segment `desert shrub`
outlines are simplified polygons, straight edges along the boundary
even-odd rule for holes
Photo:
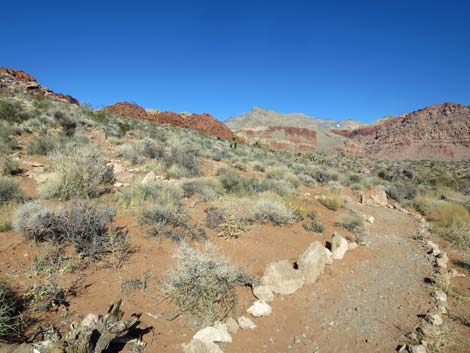
[[[311,220],[318,218],[319,215],[313,202],[307,199],[303,199],[294,197],[286,197],[285,200],[287,206],[294,211],[295,215],[300,219],[310,218]]]
[[[217,234],[220,237],[234,238],[238,238],[242,232],[243,231],[243,227],[242,226],[236,218],[232,215],[223,215],[222,220],[218,225],[218,229],[221,231]]]
[[[327,208],[333,211],[337,211],[339,209],[344,206],[345,199],[344,201],[344,199],[340,194],[332,192],[327,192],[322,194],[318,200],[319,202]]]
[[[92,198],[97,196],[104,190],[104,185],[110,183],[113,179],[113,173],[111,168],[107,166],[104,158],[96,146],[74,148],[70,146],[66,146],[62,151],[57,151],[50,157],[52,170],[58,173],[58,178],[50,179],[39,187],[38,191],[41,196],[45,198],[66,200],[74,198]]]
[[[45,134],[43,135],[35,136],[30,139],[27,144],[26,150],[29,155],[46,155],[56,149],[59,143],[59,139],[55,136]]]
[[[360,216],[356,214],[351,214],[353,215],[346,216],[340,220],[339,225],[343,228],[347,230],[353,234],[355,242],[361,242],[366,234],[366,230],[365,225],[363,220]]]
[[[224,212],[220,209],[216,207],[212,207],[205,209],[206,217],[206,226],[211,229],[217,229],[221,223],[222,224],[224,221]]]
[[[18,339],[24,327],[24,322],[22,314],[22,307],[20,298],[11,290],[8,284],[4,282],[0,282],[0,341],[12,341]]]
[[[20,231],[28,237],[38,242],[49,241],[56,243],[66,242],[72,245],[81,256],[91,258],[98,258],[106,253],[111,241],[116,241],[116,237],[123,241],[125,240],[125,234],[117,230],[112,227],[112,222],[115,215],[115,210],[106,206],[98,207],[88,201],[80,200],[72,202],[69,206],[65,206],[55,213],[50,209],[35,201],[27,203],[18,209],[13,219],[13,225],[16,231]]]
[[[203,251],[198,251],[183,243],[175,255],[177,262],[177,267],[168,271],[168,278],[162,282],[162,289],[166,297],[180,308],[173,316],[176,317],[185,313],[191,314],[199,319],[205,324],[211,324],[217,320],[223,320],[236,304],[236,296],[235,287],[237,283],[246,284],[251,282],[242,272],[226,260],[216,256],[213,246],[207,245]]]
[[[247,171],[248,169],[248,168],[247,164],[239,161],[236,162],[232,164],[233,168],[234,168],[241,171]]]
[[[259,162],[255,162],[252,167],[254,171],[264,172],[265,170],[265,166]]]
[[[162,203],[158,203],[145,207],[142,211],[140,218],[140,223],[143,225],[162,226],[169,225],[174,227],[183,226],[189,217],[180,204],[171,204],[173,203],[166,204]]]
[[[297,218],[292,209],[288,208],[282,200],[281,198],[276,195],[270,193],[266,193],[261,195],[253,204],[250,209],[251,219],[256,222],[272,222],[279,225],[289,223],[295,222]]]
[[[439,226],[442,227],[448,227],[455,224],[470,224],[470,215],[468,210],[464,206],[446,201],[436,200],[430,206],[427,212],[427,216]]]
[[[181,181],[181,186],[184,192],[184,197],[192,197],[197,194],[204,202],[211,201],[217,198],[219,194],[223,193],[223,189],[221,184],[216,179],[208,178],[203,178],[199,179],[185,179]]]
[[[15,160],[13,160],[10,156],[6,155],[0,160],[0,175],[6,176],[10,176],[15,175],[21,172],[21,170],[19,167],[19,162]]]
[[[199,156],[198,151],[186,145],[182,144],[172,143],[166,149],[163,156],[163,163],[168,169],[170,176],[177,177],[186,177],[197,176],[201,174],[202,172],[199,166]]]
[[[318,233],[323,233],[325,229],[325,225],[320,222],[321,221],[316,220],[309,222],[303,224],[303,227],[306,231]]]
[[[15,202],[11,202],[1,205],[0,206],[0,233],[3,232],[9,231],[13,228],[12,223],[12,219],[16,209],[17,205]]]
[[[141,152],[137,147],[135,144],[124,144],[117,147],[116,152],[118,156],[127,160],[132,164],[134,165],[142,161],[143,156],[142,156]]]
[[[270,191],[280,196],[287,196],[295,194],[297,191],[297,186],[285,179],[266,178],[262,182],[260,186],[261,191]]]
[[[49,278],[45,281],[38,281],[33,284],[24,295],[28,302],[29,307],[36,311],[49,311],[58,307],[62,305],[67,307],[69,304],[66,297],[68,293],[65,289],[60,286],[55,278]]]
[[[14,134],[16,130],[5,121],[0,120],[0,153],[6,153],[13,149],[19,148],[19,144],[18,143],[12,135]]]
[[[61,220],[56,217],[51,209],[43,205],[37,201],[31,201],[26,203],[17,209],[13,217],[12,224],[14,229],[18,232],[22,232],[28,238],[38,242],[51,240],[52,241],[59,241],[63,238]]]
[[[61,111],[55,111],[54,116],[55,120],[59,123],[62,129],[65,136],[70,137],[74,136],[77,125],[77,124],[70,116],[65,113]]]
[[[239,174],[234,169],[228,168],[219,168],[217,171],[217,175],[221,184],[227,193],[241,194],[244,193],[244,185],[243,180]]]
[[[329,170],[324,168],[314,167],[316,168],[307,169],[306,174],[314,178],[317,182],[322,183],[326,183],[330,181],[336,181],[339,179],[339,175],[334,171]]]
[[[407,199],[411,200],[415,198],[417,194],[417,188],[415,184],[409,183],[396,183],[398,184],[389,185],[385,187],[385,189],[387,196],[394,200],[399,202],[405,199]]]
[[[23,193],[19,185],[14,181],[8,178],[4,178],[0,177],[0,206],[12,201],[21,201],[24,197]]]
[[[312,176],[304,174],[300,174],[299,176],[299,180],[306,186],[312,188],[316,187],[317,185],[315,180]]]
[[[15,122],[19,123],[23,121],[28,120],[30,116],[24,109],[20,102],[0,100],[0,120],[11,122]]]

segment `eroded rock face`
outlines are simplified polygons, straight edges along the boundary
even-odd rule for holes
[[[370,190],[365,190],[362,196],[361,201],[362,204],[370,206],[380,206],[384,207],[387,206],[388,202],[386,193],[383,186],[381,185],[375,185],[377,186],[373,186]]]
[[[443,159],[453,159],[457,160],[466,159],[470,153],[470,106],[451,103],[433,105],[410,113],[404,114],[400,116],[387,118],[372,125],[352,130],[346,130],[332,129],[331,131],[337,134],[348,138],[361,146],[356,151],[358,155],[380,157],[392,159],[411,159],[415,160],[424,159],[438,160]]]
[[[47,96],[57,100],[77,105],[79,105],[78,100],[69,95],[65,95],[61,93],[57,93],[47,88],[40,85],[35,78],[24,71],[0,67],[0,88],[2,88],[14,91],[20,91],[24,93],[28,93],[26,92]]]
[[[105,108],[107,110],[115,114],[122,115],[141,120],[146,120],[162,124],[167,124],[185,128],[189,128],[195,130],[201,130],[222,138],[230,138],[234,136],[233,132],[224,124],[207,113],[201,114],[179,114],[172,112],[154,112],[148,111],[136,104],[127,102],[119,102]]]
[[[246,128],[239,130],[239,134],[247,141],[253,143],[257,141],[260,145],[280,149],[287,149],[291,148],[304,151],[314,151],[316,148],[317,140],[317,136],[316,132],[308,128],[304,128],[285,126],[268,126],[270,127],[250,128]]]
[[[273,293],[284,295],[292,294],[302,287],[304,283],[304,279],[302,275],[301,271],[295,270],[291,264],[286,260],[281,260],[281,261],[270,263],[267,267],[265,272],[260,282],[264,285],[269,286]]]

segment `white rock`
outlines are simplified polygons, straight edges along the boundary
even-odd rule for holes
[[[333,237],[331,241],[331,250],[333,259],[342,259],[344,256],[348,249],[348,244],[347,240],[337,233],[334,233]]]
[[[306,283],[310,284],[316,282],[320,275],[323,273],[326,262],[326,254],[324,250],[324,246],[318,241],[313,242],[301,256],[298,261],[299,270],[300,270],[304,278]]]
[[[192,338],[203,342],[221,342],[222,340],[222,336],[220,332],[220,331],[213,327],[206,327],[206,328],[199,330]]]
[[[447,264],[449,259],[448,258],[447,254],[443,252],[444,253],[440,253],[439,256],[436,257],[436,266],[440,268],[447,268]]]
[[[256,328],[256,326],[252,320],[244,316],[242,316],[238,318],[238,324],[240,328],[245,329],[252,329]]]
[[[465,274],[461,273],[454,269],[450,269],[449,272],[450,276],[453,277],[465,277]]]
[[[367,218],[367,222],[371,224],[373,224],[375,222],[375,218],[372,216],[371,216]]]
[[[439,326],[443,324],[443,320],[441,316],[438,314],[431,314],[433,315],[428,315],[426,318],[428,322],[435,326]]]
[[[268,303],[272,301],[274,299],[274,295],[272,291],[269,286],[263,285],[253,288],[253,293],[256,298]]]
[[[154,182],[156,179],[156,174],[152,171],[148,173],[144,176],[144,177],[141,182],[141,184],[146,184],[152,182]]]
[[[219,321],[218,321],[214,324],[214,328],[218,330],[221,336],[221,341],[219,342],[232,342],[232,338],[228,331],[228,328],[226,324]]]
[[[438,301],[445,302],[447,301],[447,297],[446,293],[441,290],[437,290],[432,293],[432,297]]]
[[[424,345],[414,345],[416,346],[411,346],[411,353],[427,353],[426,348],[425,349]]]
[[[273,293],[284,295],[292,294],[302,287],[304,283],[304,279],[301,272],[294,269],[292,265],[286,260],[281,260],[281,261],[270,263],[267,267],[264,274],[261,279],[261,283],[264,285],[269,286]]]
[[[187,353],[223,353],[222,349],[214,343],[212,342],[204,342],[197,339],[192,339],[190,343],[186,345],[183,345],[184,352]]]
[[[235,321],[232,317],[228,317],[230,318],[227,318],[225,323],[228,331],[229,333],[236,334],[238,331],[240,327],[236,320]]]
[[[352,250],[357,248],[358,246],[359,245],[355,242],[349,242],[348,245],[348,250]]]
[[[262,300],[256,300],[247,310],[247,312],[251,314],[252,316],[257,317],[269,316],[272,312],[272,310],[271,306]]]
[[[324,251],[326,260],[326,264],[331,265],[333,262],[333,258],[332,253],[328,248],[324,247]]]

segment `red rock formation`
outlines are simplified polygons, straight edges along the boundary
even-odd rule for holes
[[[171,112],[167,112],[151,113],[136,104],[127,102],[120,102],[105,108],[105,109],[115,114],[128,116],[136,119],[152,121],[162,124],[168,124],[180,127],[189,128],[195,130],[201,130],[222,138],[230,138],[234,136],[233,132],[224,124],[207,113],[201,114],[192,114],[187,116]]]
[[[248,142],[255,140],[262,145],[265,146],[282,149],[292,148],[305,151],[315,151],[317,140],[316,132],[306,128],[302,128],[283,126],[272,126],[270,127],[253,129],[247,128],[241,129],[240,132]]]
[[[78,100],[69,95],[65,95],[60,93],[56,93],[53,91],[40,85],[34,77],[21,70],[9,69],[10,68],[0,67],[0,77],[2,85],[9,88],[19,89],[25,92],[30,92],[47,96],[51,97],[57,100],[67,102],[72,104],[79,105]]]
[[[470,155],[470,106],[451,103],[444,103],[435,105],[396,117],[387,119],[370,126],[349,131],[336,129],[331,131],[342,136],[349,138],[362,147],[358,150],[362,155],[396,159],[468,159]]]

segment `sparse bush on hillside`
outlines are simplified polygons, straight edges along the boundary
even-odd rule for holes
[[[212,324],[218,320],[223,320],[234,307],[236,303],[235,287],[238,283],[243,285],[252,282],[242,271],[236,268],[227,260],[217,257],[213,248],[208,244],[204,250],[200,252],[183,243],[175,256],[178,262],[177,267],[168,271],[168,278],[162,282],[162,288],[165,295],[170,301],[179,307],[174,317],[187,313],[196,317],[205,325]]]
[[[65,136],[70,137],[74,136],[77,125],[76,121],[75,121],[68,115],[62,111],[55,111],[54,116],[55,120],[59,123]]]
[[[103,189],[104,185],[109,184],[113,179],[113,170],[106,166],[106,162],[96,146],[89,146],[78,148],[74,148],[71,146],[67,146],[61,151],[57,151],[50,157],[52,170],[58,173],[58,178],[51,179],[39,187],[38,191],[41,196],[45,198],[66,200],[74,198],[92,198],[97,196]]]
[[[0,160],[0,175],[6,176],[10,176],[15,175],[21,172],[21,170],[19,167],[19,162],[15,160],[13,160],[10,156],[6,155]]]
[[[253,162],[253,167],[252,167],[254,171],[264,172],[265,170],[265,166],[260,162],[255,162],[254,164]]]
[[[223,193],[223,189],[220,183],[216,179],[208,178],[202,178],[200,179],[183,179],[181,182],[181,186],[184,192],[184,197],[192,197],[196,195],[204,202],[211,201],[217,198],[219,194]]]
[[[183,196],[183,191],[179,186],[167,181],[157,181],[144,184],[136,183],[127,188],[122,190],[116,197],[118,201],[126,206],[142,206],[150,202],[163,204],[180,205],[180,201]]]
[[[43,135],[35,136],[30,139],[27,144],[26,150],[29,155],[46,155],[51,152],[58,147],[60,140],[57,136],[54,136],[45,134]]]
[[[353,215],[346,216],[341,219],[339,223],[340,226],[345,229],[352,233],[354,237],[354,241],[358,242],[362,242],[366,234],[366,230],[364,221],[363,220],[360,216],[356,214],[351,214]]]
[[[385,190],[387,194],[387,196],[394,200],[399,202],[405,199],[407,199],[411,200],[415,198],[417,194],[417,188],[415,184],[407,183],[396,183],[398,184],[389,185],[385,187]]]
[[[5,204],[11,201],[20,201],[24,199],[24,195],[19,185],[14,181],[10,179],[0,177],[0,206]]]
[[[0,282],[0,341],[12,341],[17,340],[20,336],[24,327],[24,322],[22,312],[22,307],[20,298],[11,290],[8,284],[4,282]]]
[[[304,224],[303,223],[303,227],[306,231],[318,233],[323,233],[325,229],[325,228],[324,224],[317,220],[313,220],[315,221],[308,222]]]
[[[63,239],[61,220],[56,217],[51,209],[43,205],[37,201],[30,201],[18,208],[15,213],[12,222],[13,228],[18,232],[22,232],[28,238],[37,242],[48,241],[58,242]]]
[[[16,130],[11,126],[10,126],[8,122],[0,120],[0,153],[6,153],[13,149],[15,149],[19,147],[18,143],[12,136],[15,132]]]
[[[326,192],[319,196],[321,197],[317,200],[327,208],[333,211],[336,211],[344,206],[345,201],[343,197],[340,194],[332,192]]]
[[[0,100],[0,120],[12,123],[21,123],[22,121],[29,120],[30,116],[24,109],[20,102]]]
[[[466,224],[470,225],[470,215],[468,210],[464,206],[445,201],[435,200],[430,206],[427,212],[427,217],[436,223],[440,227],[447,227],[451,226],[455,224]]]
[[[184,177],[199,176],[202,172],[199,166],[199,155],[196,149],[191,148],[186,145],[180,145],[175,143],[168,146],[164,153],[163,160],[164,164],[168,169],[170,177]]]

